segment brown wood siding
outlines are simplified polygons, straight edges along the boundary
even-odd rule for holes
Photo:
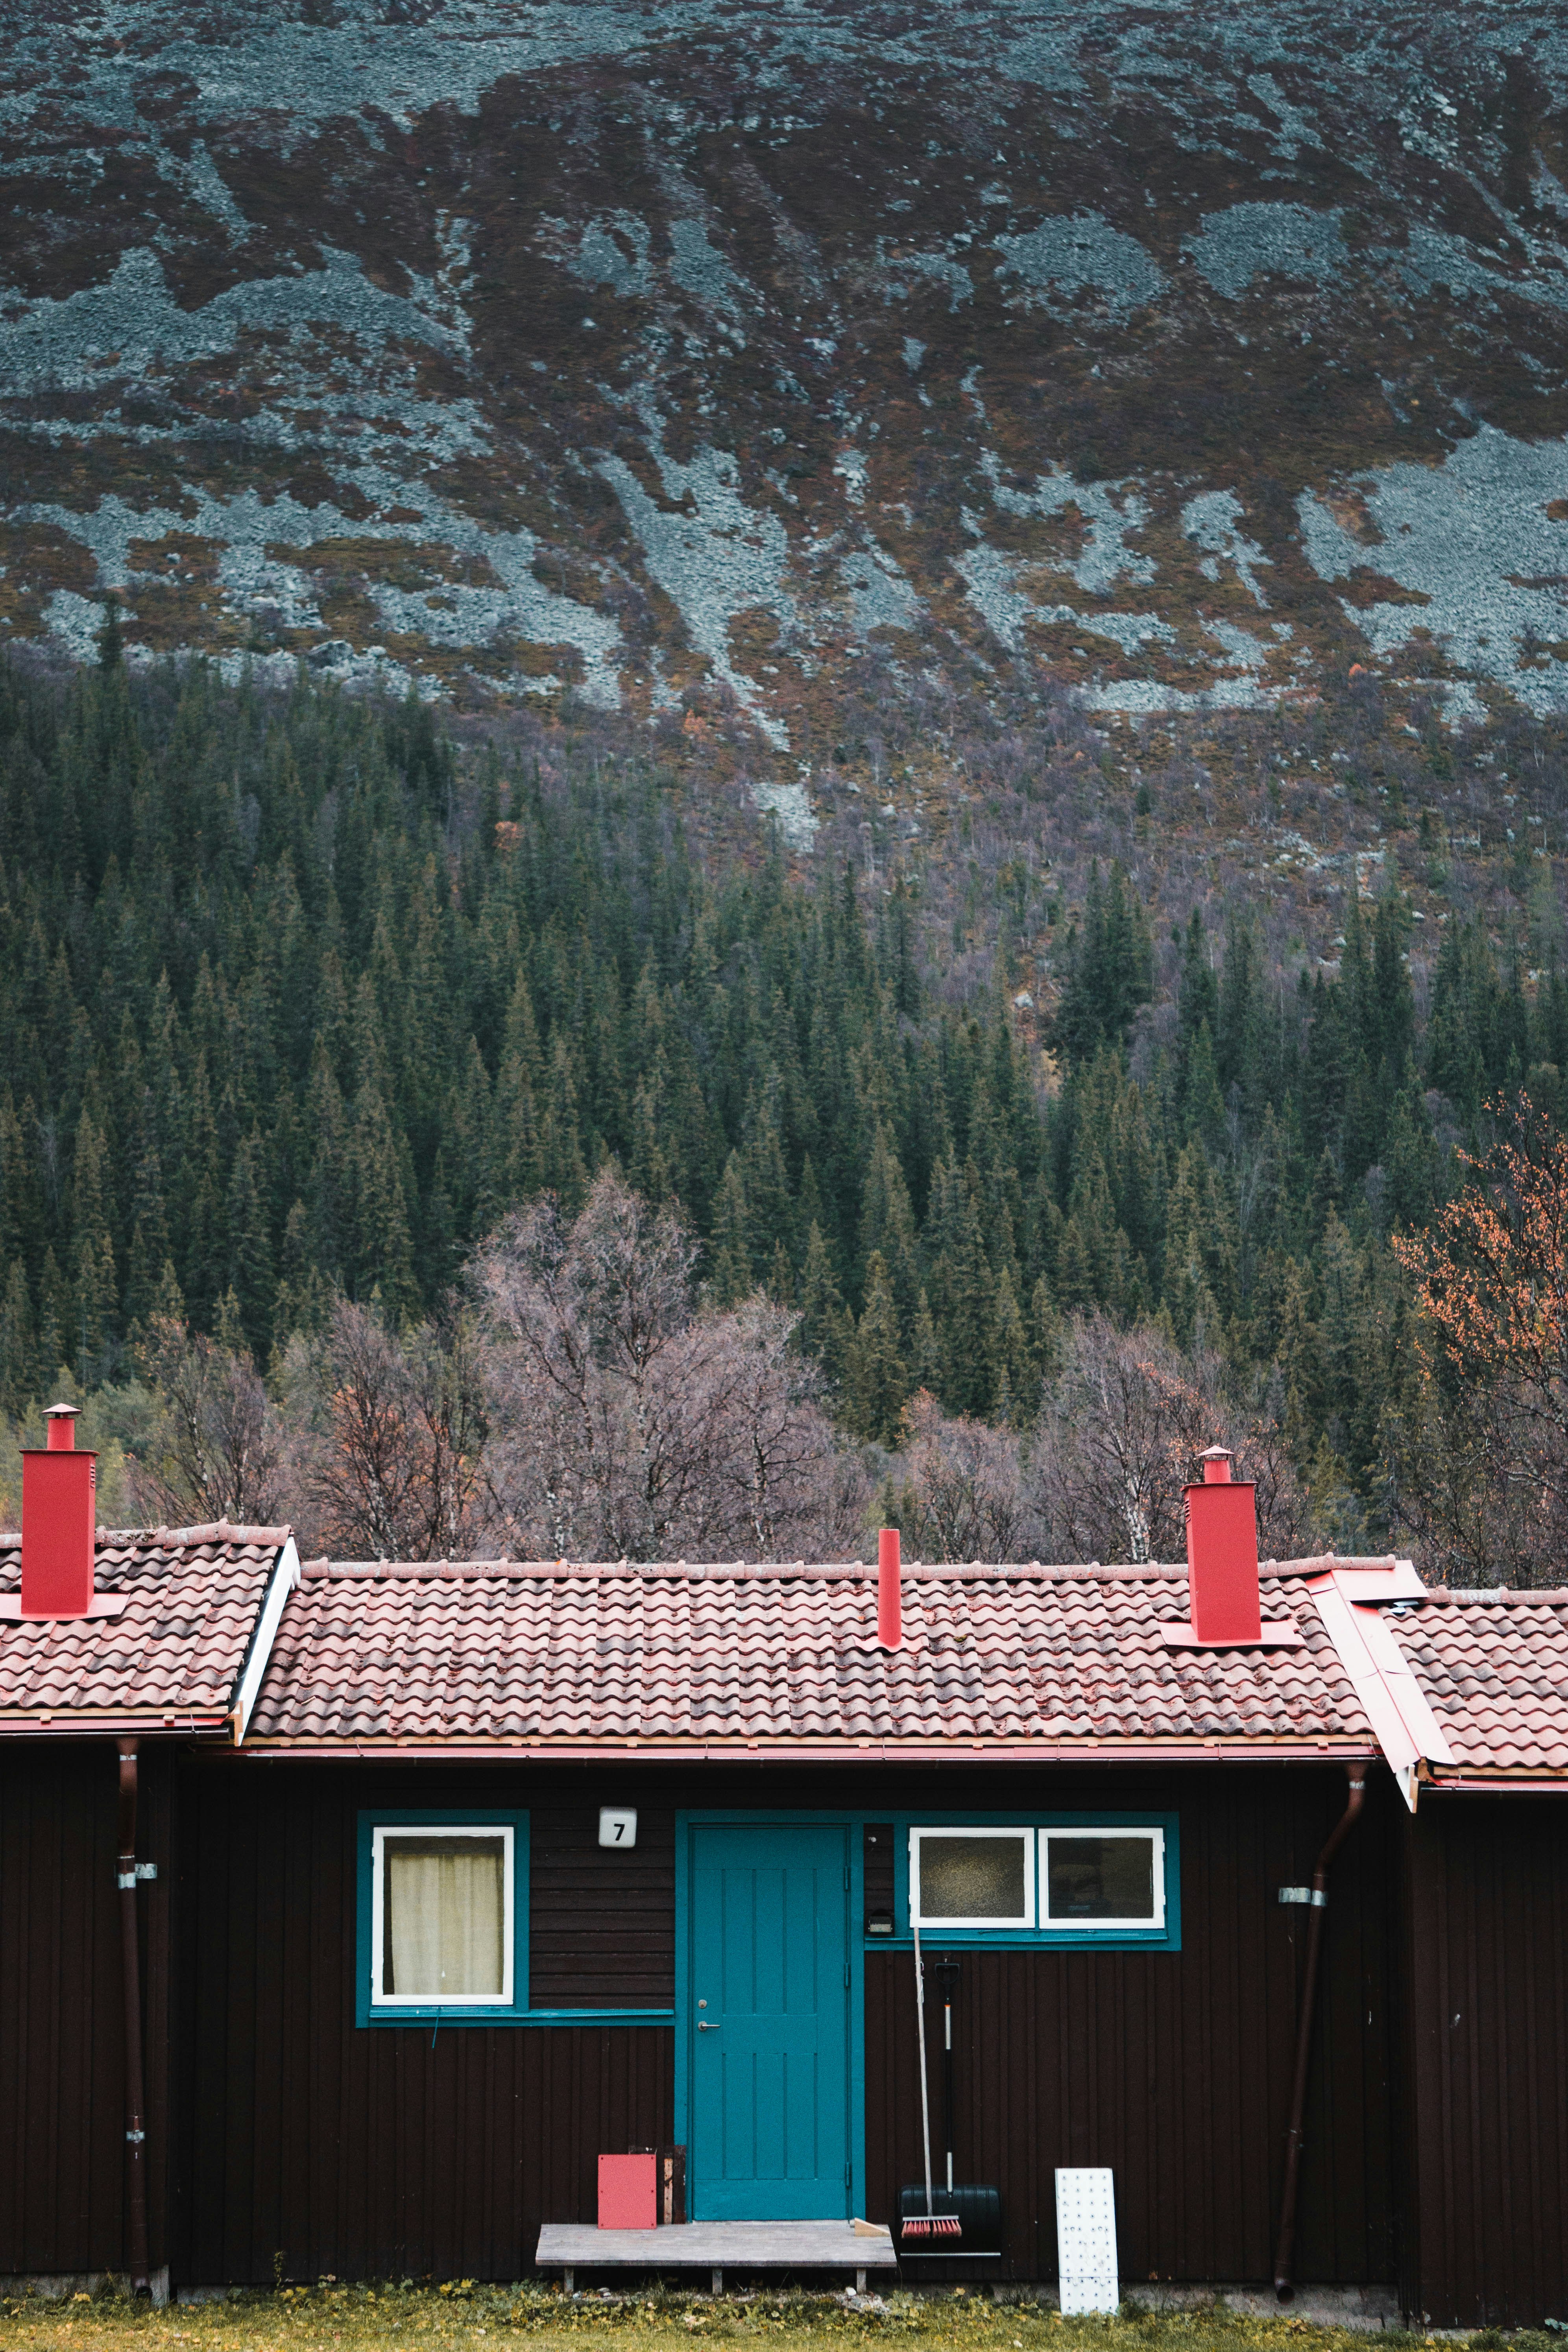
[[[1411,1830],[1410,1887],[1412,1969],[1411,2102],[1416,2152],[1413,2307],[1425,2325],[1532,2326],[1568,2312],[1568,1807],[1554,1798],[1426,1796]]]
[[[527,1804],[516,1780],[440,1771],[419,1780],[241,1763],[192,1770],[184,1794],[182,2000],[189,2063],[179,2275],[199,2284],[361,2275],[516,2277],[528,2269],[541,2221],[593,2217],[598,2151],[668,2141],[673,2116],[672,2036],[668,2028],[358,2028],[354,2018],[357,1818],[362,1806]],[[584,1842],[547,1832],[545,1849],[567,1859],[546,1866],[544,1886],[583,1927],[584,1944],[613,2000],[626,1997],[605,1955],[616,1931],[577,1903],[570,1859]],[[637,1988],[657,1983],[672,1935],[672,1879]],[[560,1938],[551,1992],[563,1992],[571,1955]]]
[[[1306,1882],[1321,1839],[1345,1800],[1343,1773],[1225,1771],[1088,1791],[1081,1784],[1035,1796],[1037,1804],[1179,1807],[1182,1836],[1183,1949],[1179,1952],[963,1952],[955,2000],[955,2179],[992,2182],[1002,2189],[1008,2275],[1047,2279],[1056,2275],[1055,2167],[1108,2163],[1114,2168],[1121,2273],[1128,2281],[1263,2281],[1271,2275],[1306,1912],[1278,1905],[1278,1886]],[[1296,2275],[1306,2282],[1389,2283],[1395,2278],[1389,2050],[1390,1885],[1398,1833],[1387,1781],[1334,1869],[1302,2177]],[[922,2178],[912,1956],[900,1950],[867,1954],[867,2096],[870,2215],[889,2218],[900,2186]],[[928,1975],[933,2137],[941,2143],[940,2022]]]
[[[181,1794],[180,2022],[183,2198],[176,2275],[188,2283],[269,2282],[279,2255],[285,2275],[518,2275],[541,2220],[592,2220],[597,2152],[672,2137],[674,2033],[667,2027],[358,2029],[353,2004],[356,1830],[361,1807],[528,1805],[535,1858],[531,1996],[536,2006],[667,2000],[673,1945],[673,1825],[677,1807],[860,1808],[885,1823],[900,1810],[953,1803],[953,1776],[749,1771],[646,1775],[538,1770],[504,1776],[449,1767],[399,1774],[245,1759],[191,1764]],[[1341,1770],[1219,1769],[1157,1778],[1039,1772],[963,1777],[977,1809],[1177,1808],[1183,1827],[1182,1953],[966,1953],[957,2000],[960,2177],[995,2180],[1004,2192],[1012,2275],[1055,2274],[1054,2166],[1108,2161],[1115,2167],[1125,2276],[1260,2280],[1269,2273],[1305,1915],[1277,1905],[1279,1885],[1302,1882],[1345,1793]],[[1336,1867],[1301,2201],[1300,2277],[1375,2282],[1394,2275],[1388,2066],[1388,1893],[1399,1848],[1387,1784]],[[872,1948],[866,1958],[868,2211],[889,2220],[900,2181],[920,2175],[911,1962],[908,1952]],[[639,1803],[637,1854],[601,1853],[595,1840],[600,1802]]]
[[[121,1934],[117,1884],[117,1759],[113,1742],[13,1746],[0,1754],[0,2276],[123,2268],[125,2131]],[[150,2250],[154,2267],[164,2259],[168,2052],[168,1762],[153,1750],[142,1761],[138,1852],[164,1874],[139,1894],[147,2062]]]
[[[531,1812],[530,2000],[532,2007],[670,2006],[674,1998],[675,1939],[675,1815],[672,1806],[638,1804],[637,1847],[624,1853],[597,1845],[599,1798],[591,1803],[536,1805]],[[604,1802],[633,1801],[625,1792]]]

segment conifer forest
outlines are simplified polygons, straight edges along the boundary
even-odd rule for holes
[[[1520,718],[1507,740],[1397,722],[1373,702],[1236,722],[1210,761],[1092,731],[1066,699],[1026,737],[948,724],[964,788],[943,831],[887,824],[853,775],[900,752],[893,733],[826,754],[844,784],[814,845],[792,844],[686,730],[593,714],[480,723],[300,677],[284,694],[198,662],[131,670],[110,625],[98,667],[0,673],[0,1477],[16,1509],[16,1449],[62,1387],[102,1454],[103,1517],[285,1513],[342,1546],[805,1544],[857,1551],[889,1513],[931,1556],[1180,1554],[1179,1486],[1198,1446],[1223,1438],[1258,1483],[1267,1549],[1416,1548],[1428,1572],[1529,1580],[1546,1544],[1539,1496],[1498,1517],[1461,1476],[1479,1392],[1435,1338],[1426,1236],[1484,1179],[1500,1135],[1550,1162],[1568,1062],[1568,987],[1550,860],[1521,843],[1484,867],[1454,847],[1468,783],[1533,753],[1544,808],[1557,786],[1562,729]],[[528,1430],[558,1427],[567,1361],[642,1362],[631,1302],[644,1276],[679,1354],[685,1469],[627,1473],[641,1499],[627,1517],[590,1461],[568,1525],[541,1514]],[[1402,857],[1317,898],[1194,856],[1194,803],[1234,789],[1333,824],[1348,796],[1394,795]],[[769,1509],[713,1500],[752,1379],[774,1413]]]

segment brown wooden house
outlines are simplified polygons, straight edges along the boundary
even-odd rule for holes
[[[86,1613],[29,1609],[30,1538],[0,1538],[0,2277],[115,2271],[184,2288],[287,2278],[526,2274],[542,2222],[593,2221],[599,2153],[681,2144],[692,2214],[705,2221],[893,2215],[922,2166],[912,1927],[952,2007],[956,2176],[1000,2187],[1005,2254],[981,2274],[1048,2283],[1056,2274],[1055,2168],[1111,2167],[1122,2281],[1229,2284],[1274,2279],[1382,2290],[1432,2324],[1530,2323],[1568,2312],[1568,1594],[1431,1594],[1395,1560],[1264,1563],[1224,1542],[1205,1555],[1200,1509],[1190,1565],[1138,1567],[772,1565],[305,1562],[284,1528],[99,1532]],[[1298,2060],[1313,1927],[1322,1939],[1299,2105]],[[1289,2245],[1280,2245],[1290,2149],[1298,2149]]]

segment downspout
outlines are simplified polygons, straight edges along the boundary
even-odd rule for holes
[[[138,1930],[136,1841],[138,1781],[138,1742],[129,1738],[119,1742],[119,1849],[118,1881],[121,1921],[125,2062],[125,2134],[128,2161],[128,2251],[132,2294],[150,2293],[146,2183],[145,2113]]]
[[[1364,1760],[1349,1766],[1349,1792],[1345,1811],[1321,1850],[1312,1877],[1306,1960],[1300,2014],[1296,2060],[1274,2275],[1275,2291],[1279,2303],[1291,2302],[1295,2290],[1291,2275],[1305,2102],[1308,2086],[1318,1976],[1327,1898],[1328,1874],[1339,1849],[1357,1822],[1364,1803],[1366,1764]]]

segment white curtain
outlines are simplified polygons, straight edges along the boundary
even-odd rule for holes
[[[504,1844],[500,1839],[385,1839],[384,1992],[405,1998],[500,1997],[503,1988]]]

